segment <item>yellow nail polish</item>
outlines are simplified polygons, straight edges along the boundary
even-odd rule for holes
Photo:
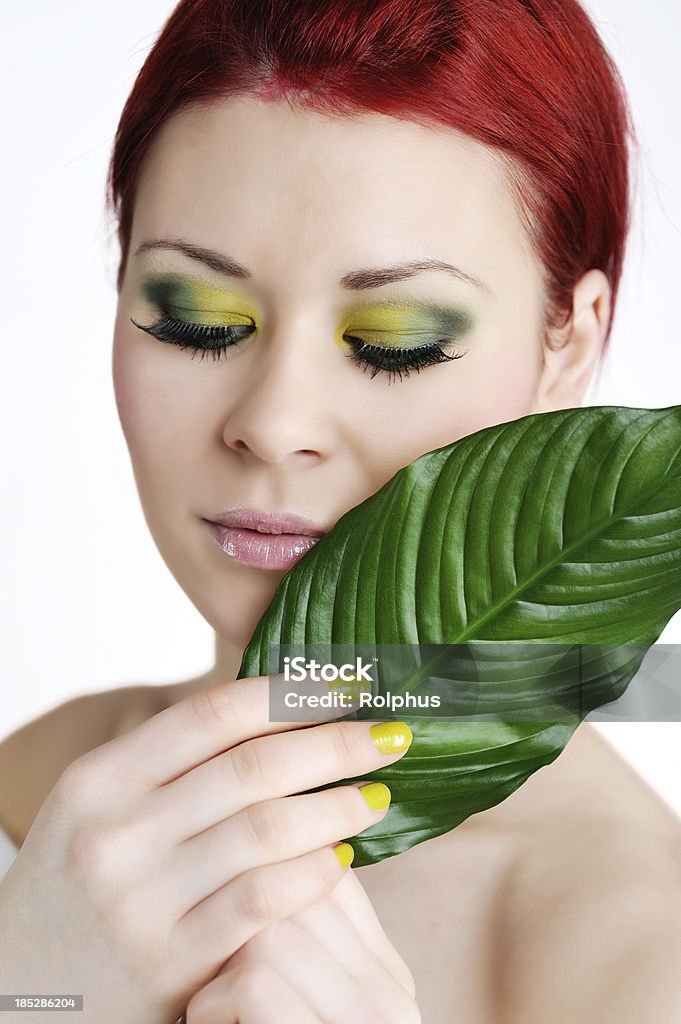
[[[373,740],[380,751],[387,755],[398,753],[408,748],[412,741],[413,735],[407,723],[390,721],[372,725],[369,730]]]
[[[374,810],[383,809],[389,806],[391,799],[391,791],[385,784],[377,782],[361,785],[360,791],[370,808]]]
[[[343,842],[334,847],[334,850],[342,867],[346,868],[353,862],[355,851],[349,843]]]

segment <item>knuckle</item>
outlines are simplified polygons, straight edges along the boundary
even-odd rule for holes
[[[233,778],[239,787],[249,792],[262,792],[266,785],[267,774],[263,746],[254,741],[247,741],[235,747],[230,751],[228,760]]]
[[[115,844],[111,829],[103,826],[89,825],[79,829],[72,835],[69,850],[69,863],[85,878],[96,882],[106,880],[112,863]]]
[[[55,788],[59,797],[63,798],[66,803],[79,805],[85,803],[87,798],[91,797],[99,781],[99,774],[94,756],[89,752],[75,759],[64,769],[59,777]]]
[[[225,988],[229,990],[232,1007],[237,1006],[240,1014],[239,1019],[243,1019],[243,1014],[250,1012],[257,1008],[262,1012],[263,996],[271,986],[272,974],[269,968],[262,962],[251,961],[237,955],[231,958],[228,968],[224,970],[206,986],[194,994],[187,1005],[185,1012],[186,1024],[212,1024],[225,1019]],[[263,1019],[258,1014],[258,1020]]]
[[[282,801],[268,800],[250,806],[244,810],[245,817],[253,844],[261,852],[278,855],[290,847],[291,835],[286,825],[286,817],[279,805]]]
[[[226,984],[232,989],[237,972],[235,968],[231,968],[227,971],[222,972],[212,982],[193,994],[186,1007],[184,1018],[187,1024],[213,1024],[218,1020],[224,1019],[224,988]]]
[[[234,986],[238,994],[238,1000],[248,1005],[262,999],[262,995],[270,980],[269,971],[263,964],[255,962],[249,962],[236,969],[233,981]]]
[[[234,703],[234,698],[229,686],[220,686],[194,692],[189,699],[192,712],[202,727],[230,726],[238,721],[238,715]]]
[[[344,767],[348,766],[352,767],[357,763],[359,750],[357,742],[357,738],[354,730],[345,728],[341,722],[331,728],[332,754],[333,758]]]
[[[218,1006],[217,997],[214,991],[215,986],[207,986],[200,990],[191,997],[185,1011],[184,1018],[187,1024],[202,1024],[215,1018],[214,1013]]]
[[[231,966],[238,967],[247,964],[261,964],[269,962],[272,956],[277,954],[282,949],[287,948],[287,944],[290,940],[292,925],[286,918],[273,921],[254,934],[231,958]]]
[[[130,887],[116,895],[115,900],[108,901],[106,906],[107,930],[116,938],[117,942],[129,947],[134,946],[136,953],[135,959],[138,963],[138,967],[146,967],[145,974],[151,973],[148,969],[155,961],[150,955],[151,950],[145,951],[144,943],[139,940],[143,937],[138,934],[141,922],[144,918],[142,894],[134,887]]]
[[[66,853],[66,863],[72,874],[80,879],[93,902],[102,907],[109,907],[120,899],[120,886],[124,877],[126,861],[129,855],[131,837],[125,827],[90,823],[75,830],[70,837]]]
[[[133,974],[155,998],[164,1001],[177,993],[178,983],[183,973],[183,966],[174,953],[170,940],[172,924],[157,908],[157,902],[154,896],[150,897],[148,880],[133,884],[129,884],[113,897],[97,908],[100,932],[114,948],[125,951],[129,962],[134,965]]]
[[[238,913],[250,925],[259,925],[265,922],[269,922],[279,917],[282,903],[281,896],[276,893],[269,881],[267,874],[261,870],[255,869],[243,875],[240,888]]]

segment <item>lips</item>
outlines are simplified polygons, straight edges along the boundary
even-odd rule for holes
[[[268,534],[289,534],[298,536],[317,537],[324,535],[327,531],[318,524],[297,514],[291,513],[274,513],[263,510],[242,507],[230,509],[225,512],[207,517],[208,521],[227,527],[246,529]]]
[[[212,538],[225,555],[242,563],[269,569],[290,569],[327,531],[311,521],[294,513],[270,513],[263,510],[239,508],[229,510],[205,520]]]

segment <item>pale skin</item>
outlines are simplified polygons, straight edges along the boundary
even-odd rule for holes
[[[320,724],[306,729],[268,721],[266,679],[235,680],[245,645],[284,573],[239,564],[209,542],[200,518],[237,504],[301,513],[326,529],[419,455],[493,423],[580,404],[600,358],[610,313],[608,281],[597,267],[575,282],[573,316],[565,328],[544,329],[544,279],[504,167],[492,152],[463,136],[371,114],[349,120],[239,96],[170,118],[144,161],[136,201],[129,260],[119,298],[112,355],[116,401],[147,523],[174,577],[215,631],[217,660],[208,674],[173,686],[122,690],[119,704],[89,702],[89,728],[53,759],[59,770],[4,806],[23,847],[0,889],[0,935],[12,935],[11,951],[0,952],[0,990],[17,991],[37,977],[40,989],[82,991],[84,978],[96,978],[97,1020],[169,1024],[187,1005],[187,1024],[443,1024],[568,1024],[681,1020],[676,964],[681,950],[681,822],[587,724],[580,727],[563,754],[499,806],[472,817],[450,833],[375,866],[342,869],[331,848],[390,812],[372,811],[344,780],[400,758],[377,753],[365,723]],[[337,336],[341,321],[362,328],[366,305],[378,317],[395,301],[435,303],[466,312],[469,326],[454,347],[465,355],[394,380],[362,371]],[[146,276],[181,273],[227,297],[221,313],[255,311],[258,330],[219,361],[197,358],[138,329],[159,317],[142,288]],[[460,268],[461,276],[432,270],[369,291],[347,290],[338,282],[351,272],[434,258]],[[250,270],[250,278],[230,278],[179,251],[159,247],[134,256],[142,242],[181,239],[229,256]],[[47,934],[67,917],[77,923],[69,942],[39,944],[25,922],[32,916]],[[25,740],[0,744],[0,768],[36,759]],[[291,796],[328,781],[340,784],[316,796]],[[397,331],[386,344],[415,344]],[[77,700],[71,721],[85,712]]]

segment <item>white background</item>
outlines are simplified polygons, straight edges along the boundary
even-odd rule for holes
[[[2,494],[0,505],[0,687],[0,737],[75,694],[132,684],[179,681],[211,667],[213,635],[166,569],[144,523],[114,403],[110,370],[117,250],[103,210],[105,173],[118,118],[140,66],[175,3],[168,0],[117,0],[116,4],[35,0],[29,5],[11,4],[3,16],[2,82],[4,159],[0,170],[3,206],[0,407]],[[636,220],[609,360],[587,403],[661,407],[681,403],[681,354],[678,319],[681,195],[680,120],[674,98],[681,95],[681,4],[676,0],[590,0],[588,6],[621,70],[629,91],[641,146]],[[611,723],[596,726],[681,813],[680,723]],[[677,615],[660,640],[681,643],[681,616]]]

